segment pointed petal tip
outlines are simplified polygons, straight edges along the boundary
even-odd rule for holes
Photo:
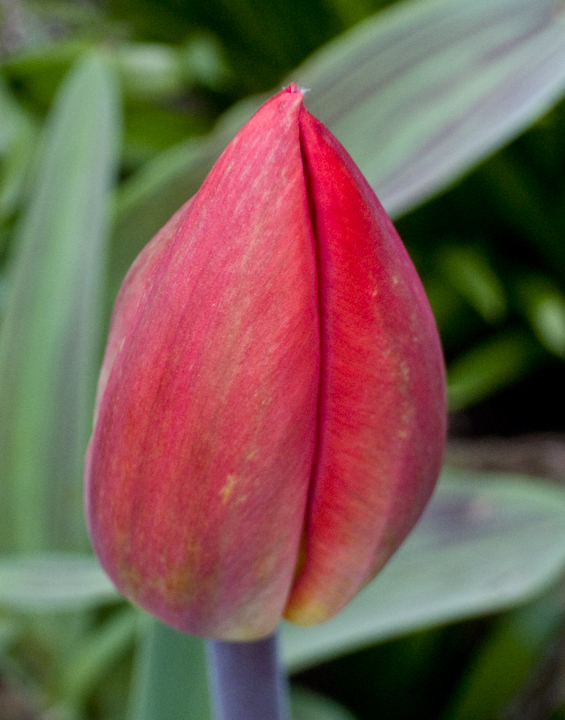
[[[282,92],[291,93],[298,93],[303,95],[304,94],[304,90],[298,86],[295,82],[291,82],[287,87],[282,90]]]

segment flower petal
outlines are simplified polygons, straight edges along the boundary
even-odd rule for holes
[[[445,397],[443,357],[435,323],[420,280],[394,227],[363,176],[335,137],[304,108],[300,115],[301,142],[313,227],[316,241],[321,313],[322,363],[317,457],[307,521],[304,561],[286,608],[286,618],[306,625],[326,620],[343,607],[382,566],[403,540],[416,521],[432,491],[440,470],[445,434]]]
[[[314,456],[320,356],[315,254],[302,167],[298,119],[302,95],[286,91],[268,102],[232,141],[197,194],[154,239],[131,270],[118,299],[99,391],[98,416],[87,459],[88,516],[93,543],[104,568],[124,595],[179,630],[221,639],[251,639],[270,633],[280,618],[294,573]]]

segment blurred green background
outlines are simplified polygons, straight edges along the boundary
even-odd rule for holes
[[[131,261],[152,235],[198,187],[220,151],[267,94],[295,78],[310,89],[305,104],[341,138],[389,210],[423,280],[439,326],[447,362],[452,435],[466,437],[564,431],[565,328],[565,12],[562,0],[380,2],[376,0],[126,0],[47,2],[0,0],[0,549],[0,720],[37,719],[208,718],[207,702],[190,704],[205,691],[202,679],[176,707],[155,701],[202,674],[202,647],[177,642],[113,596],[88,554],[81,500],[82,460],[90,427],[95,379],[113,298]],[[540,488],[556,493],[536,506],[538,481],[531,481],[527,500],[510,486],[507,507],[517,503],[515,516],[495,507],[492,524],[478,531],[494,546],[522,521],[526,540],[545,534],[547,543],[520,572],[532,581],[489,599],[474,600],[459,612],[440,607],[441,594],[459,590],[457,577],[446,591],[437,586],[434,609],[417,622],[404,621],[379,635],[368,621],[366,637],[337,641],[314,662],[297,662],[294,718],[488,719],[565,718],[562,570],[565,557],[563,487]],[[156,679],[155,665],[178,651],[181,663],[194,663],[189,677]],[[480,508],[491,491],[479,476],[465,503]],[[465,546],[465,559],[476,566],[485,560],[473,545]],[[434,524],[436,541],[451,546],[441,519]],[[406,576],[401,586],[417,600],[420,589]],[[537,578],[547,554],[552,570]],[[558,528],[552,536],[540,518]],[[437,501],[449,508],[448,492]]]

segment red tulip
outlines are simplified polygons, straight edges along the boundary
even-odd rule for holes
[[[338,141],[303,106],[303,92],[292,85],[266,103],[227,146],[198,193],[181,208],[140,254],[125,280],[117,300],[99,384],[95,425],[87,455],[87,513],[93,545],[103,566],[123,594],[170,625],[190,633],[227,640],[259,638],[272,632],[282,615],[299,624],[319,623],[337,613],[382,567],[413,526],[431,493],[440,468],[445,432],[444,367],[436,327],[420,281],[393,226],[365,179]]]

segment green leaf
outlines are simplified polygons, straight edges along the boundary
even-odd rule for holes
[[[16,640],[22,629],[16,621],[12,618],[2,618],[0,621],[0,653],[3,657],[6,655],[10,645]]]
[[[291,687],[290,697],[290,701],[292,720],[355,720],[354,716],[342,706],[333,700],[322,695],[298,686]]]
[[[30,116],[19,105],[11,95],[0,75],[0,222],[10,215],[17,207],[24,185],[25,178],[35,149],[36,133],[35,124]]]
[[[452,411],[461,410],[482,400],[526,375],[539,360],[544,353],[532,336],[524,330],[519,329],[502,331],[482,343],[478,344],[449,364],[447,373],[449,406]]]
[[[505,316],[507,303],[502,285],[484,254],[476,248],[465,245],[457,245],[453,244],[442,248],[439,253],[439,264],[445,276],[453,287],[457,289],[468,302],[482,317],[488,323],[497,323]]]
[[[539,660],[543,650],[559,630],[562,620],[562,602],[555,591],[530,604],[509,613],[500,619],[464,674],[457,691],[441,720],[497,720],[505,707],[520,690],[535,662]]]
[[[89,555],[66,553],[44,553],[35,555],[0,558],[0,607],[18,611],[49,612],[57,612],[95,607],[103,603],[115,602],[118,598],[115,588],[107,577],[94,557]]]
[[[428,299],[432,308],[445,350],[454,345],[456,346],[465,340],[474,319],[472,311],[469,305],[458,291],[438,273],[426,275],[422,278]]]
[[[25,184],[36,146],[37,132],[34,124],[30,122],[21,124],[17,135],[6,152],[0,172],[0,222],[15,212],[21,202],[25,188]]]
[[[208,689],[205,641],[177,631],[149,617],[145,617],[143,639],[133,680],[129,720],[179,720],[183,718],[190,720],[212,720],[212,715]]]
[[[565,295],[550,279],[542,276],[529,275],[521,277],[518,282],[518,293],[522,302],[526,316],[529,321],[533,331],[540,342],[545,348],[559,357],[565,360]]]
[[[74,38],[57,42],[50,42],[32,43],[29,47],[23,48],[3,59],[2,65],[7,77],[17,84],[25,86],[26,94],[34,104],[38,104],[42,107],[48,107],[62,79],[72,66],[92,48],[92,42]]]
[[[82,60],[68,75],[58,93],[42,139],[30,203],[17,230],[8,287],[6,312],[0,335],[0,465],[0,546],[7,550],[76,549],[87,546],[82,507],[83,458],[90,429],[95,380],[100,348],[100,294],[105,264],[109,196],[116,167],[119,123],[117,94],[112,75],[103,57],[93,54]]]
[[[66,669],[62,684],[62,696],[65,703],[71,707],[79,707],[84,702],[100,680],[116,661],[132,646],[137,636],[139,613],[131,607],[126,607],[115,614],[108,620],[84,637],[73,656],[67,658]]]
[[[22,124],[26,124],[29,120],[26,114],[10,93],[2,76],[0,74],[0,157],[2,157],[10,146],[19,132]]]
[[[563,277],[565,270],[562,237],[562,216],[553,206],[551,194],[548,190],[552,183],[540,183],[531,165],[521,161],[514,148],[509,148],[504,152],[499,154],[478,170],[478,174],[483,187],[483,192],[487,191],[491,198],[496,204],[497,213],[509,226],[519,233],[522,242],[528,243],[533,249],[536,255],[540,255]],[[559,165],[558,152],[555,156],[557,168]]]
[[[219,88],[228,81],[230,71],[225,58],[223,49],[215,36],[200,32],[190,37],[182,53],[183,66],[186,80],[191,83],[197,83],[214,88]]]
[[[372,17],[320,50],[291,76],[300,85],[311,88],[306,105],[344,144],[389,212],[396,215],[426,199],[522,131],[559,99],[565,90],[565,9],[562,0],[445,0],[422,0],[399,3]]]
[[[448,472],[444,474],[436,493],[417,527],[384,570],[336,617],[322,625],[305,628],[284,623],[281,635],[283,661],[293,672],[355,649],[421,629],[500,610],[529,599],[555,581],[565,567],[565,493],[561,488],[512,476]]]
[[[125,92],[135,97],[159,98],[180,93],[183,89],[183,76],[180,53],[177,49],[167,44],[149,43],[133,43],[121,45],[116,51],[115,58]]]

